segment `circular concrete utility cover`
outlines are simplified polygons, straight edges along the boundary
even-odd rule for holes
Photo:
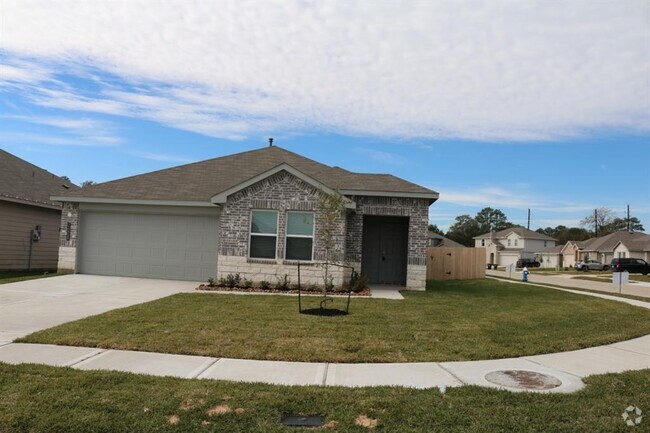
[[[502,370],[488,373],[485,377],[486,380],[494,384],[517,389],[532,390],[546,390],[559,387],[562,383],[558,378],[548,375],[532,371],[520,370]]]

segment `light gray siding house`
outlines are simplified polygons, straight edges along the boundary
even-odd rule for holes
[[[221,278],[233,272],[256,282],[263,280],[272,282],[286,274],[296,282],[296,262],[301,261],[301,278],[303,282],[323,283],[323,272],[317,263],[325,259],[325,250],[320,234],[324,224],[318,203],[319,194],[339,192],[345,197],[346,210],[335,223],[333,256],[336,260],[348,264],[367,276],[371,283],[397,284],[420,290],[425,289],[428,207],[439,197],[436,192],[387,174],[361,174],[322,164],[278,147],[267,147],[260,149],[108,182],[51,198],[63,202],[64,209],[61,225],[59,268],[85,273],[204,281],[210,277]],[[334,284],[340,284],[348,278],[350,272],[338,267],[334,272]]]
[[[53,269],[57,267],[59,240],[59,228],[61,220],[61,204],[50,200],[51,194],[59,194],[69,189],[78,189],[74,184],[0,149],[0,222],[0,270]]]

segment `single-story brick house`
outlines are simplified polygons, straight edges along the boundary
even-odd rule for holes
[[[78,187],[68,181],[1,149],[0,150],[0,222],[0,270],[52,269],[57,268],[59,240],[59,231],[61,219],[61,204],[50,200],[50,196]]]
[[[296,282],[297,261],[307,264],[301,267],[301,280],[312,283],[323,283],[323,270],[312,263],[324,260],[325,250],[319,234],[323,223],[317,199],[321,193],[331,194],[337,191],[345,197],[345,211],[335,223],[333,255],[335,260],[346,263],[367,276],[371,283],[400,284],[419,291],[425,289],[428,208],[438,197],[438,193],[388,174],[363,174],[325,165],[275,146],[264,148],[121,179],[66,193],[51,198],[64,203],[61,225],[59,268],[83,273],[206,281],[210,277],[221,278],[233,272],[256,282],[263,280],[272,282],[286,274]],[[334,284],[341,284],[351,272],[338,267],[334,272]]]

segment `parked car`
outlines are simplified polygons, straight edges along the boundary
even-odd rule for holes
[[[612,272],[620,272],[627,271],[630,273],[640,273],[647,276],[650,272],[650,265],[645,260],[636,258],[616,258],[611,261],[611,266]]]
[[[517,259],[516,266],[518,268],[529,267],[540,267],[541,264],[537,260],[528,258],[523,258],[518,260]]]
[[[577,270],[587,271],[592,270],[605,270],[609,269],[609,265],[600,262],[596,260],[587,260],[576,263],[575,268]]]

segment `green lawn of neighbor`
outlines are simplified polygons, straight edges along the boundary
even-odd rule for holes
[[[0,433],[49,433],[58,432],[91,433],[162,432],[316,432],[477,433],[509,432],[580,433],[648,432],[650,421],[645,413],[650,407],[650,370],[588,377],[586,389],[574,394],[550,394],[516,393],[476,387],[449,388],[443,396],[437,389],[424,390],[393,388],[290,387],[205,380],[190,380],[101,371],[82,371],[65,368],[30,365],[13,366],[0,363]],[[324,415],[328,427],[315,430],[282,426],[279,421],[284,413]],[[622,413],[631,404],[645,411],[641,424],[632,428],[623,423]],[[357,426],[355,422],[361,415],[376,423],[374,430]]]
[[[518,285],[488,279],[467,281],[429,282],[427,292],[403,292],[406,300],[352,299],[350,316],[322,317],[297,314],[297,298],[284,296],[253,296],[185,293],[75,321],[29,335],[18,341],[238,358],[330,362],[402,362],[470,360],[510,357],[570,350],[620,341],[650,333],[650,311],[624,304],[540,287]],[[302,298],[310,307],[316,307],[319,298]]]

